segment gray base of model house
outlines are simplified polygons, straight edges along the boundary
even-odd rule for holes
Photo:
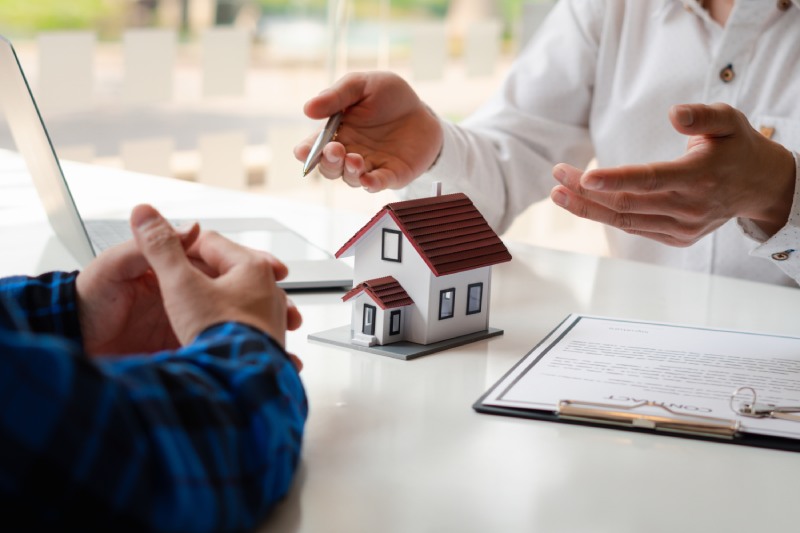
[[[495,328],[479,331],[426,345],[403,341],[393,343],[385,345],[362,346],[351,343],[352,330],[348,324],[340,327],[308,335],[309,340],[330,344],[346,348],[404,360],[410,360],[419,357],[503,334],[503,330]]]

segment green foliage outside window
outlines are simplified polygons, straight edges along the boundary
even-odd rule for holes
[[[324,16],[327,12],[327,0],[257,0],[265,13],[276,14],[292,14],[297,15],[302,14],[310,16]],[[393,17],[400,17],[415,14],[443,17],[446,13],[449,0],[390,0],[391,11]],[[355,15],[359,17],[374,17],[379,13],[381,0],[351,0],[351,6]]]
[[[120,15],[125,3],[111,0],[0,0],[0,31],[7,34],[23,34],[49,30],[82,29],[96,29],[105,27],[115,15]]]
[[[79,29],[93,29],[102,37],[118,37],[119,31],[131,23],[125,18],[130,16],[131,9],[137,0],[0,0],[0,32],[9,36],[30,35],[40,31]],[[323,18],[327,16],[328,0],[219,0],[221,4],[242,5],[252,3],[258,5],[264,14],[297,17]],[[452,0],[388,0],[392,19],[425,18],[444,18]],[[503,19],[507,30],[518,19],[524,2],[538,0],[484,0],[495,3],[496,13]],[[370,19],[380,17],[383,0],[339,0],[350,2],[352,18]],[[145,3],[154,5],[158,2],[151,0]],[[186,0],[191,6],[192,0]]]

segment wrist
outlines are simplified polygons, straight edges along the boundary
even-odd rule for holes
[[[793,153],[781,145],[773,143],[775,148],[769,160],[770,164],[766,165],[767,170],[764,174],[764,184],[771,183],[775,186],[766,188],[772,192],[764,209],[751,219],[768,235],[772,236],[785,226],[789,218],[794,199],[797,176],[797,165]]]
[[[432,128],[435,133],[434,137],[437,141],[431,144],[436,148],[435,156],[426,169],[427,172],[434,168],[438,162],[442,154],[444,137],[442,130],[441,124],[437,115],[427,104],[423,104],[425,109],[433,120]]]
[[[216,339],[222,339],[227,342],[231,337],[238,336],[246,336],[261,339],[281,350],[285,352],[285,348],[283,343],[279,342],[270,332],[249,323],[234,319],[216,322],[202,329],[188,345],[200,342],[213,341]]]

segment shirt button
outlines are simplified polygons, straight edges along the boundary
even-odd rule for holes
[[[791,0],[778,0],[777,5],[778,9],[782,11],[786,11],[790,8],[792,3]]]
[[[719,75],[721,80],[726,83],[730,82],[734,79],[735,75],[732,64],[730,64],[721,70]]]
[[[787,251],[778,252],[771,254],[771,258],[776,261],[784,261],[788,259],[790,255],[794,250],[785,250]]]

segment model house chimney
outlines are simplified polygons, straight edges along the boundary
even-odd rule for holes
[[[439,181],[434,181],[432,185],[432,196],[441,196],[442,192],[442,183]]]

